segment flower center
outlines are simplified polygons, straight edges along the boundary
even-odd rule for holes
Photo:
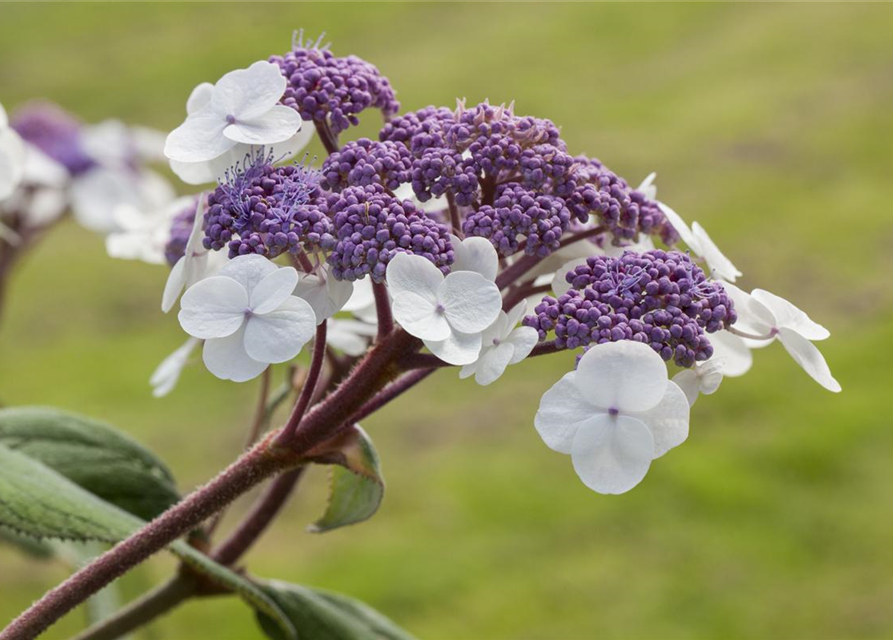
[[[618,416],[620,412],[618,408],[611,406],[608,410],[609,415],[614,416]]]
[[[435,308],[435,312],[441,315],[445,313],[445,308],[442,304],[438,304]]]
[[[234,115],[228,114],[225,119],[228,124],[234,124],[236,123],[236,119]]]
[[[494,346],[499,346],[499,345],[501,342],[502,341],[498,338],[493,338],[492,342]]]

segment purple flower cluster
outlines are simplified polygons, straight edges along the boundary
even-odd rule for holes
[[[205,214],[205,235],[203,242],[206,249],[219,250],[228,246],[230,258],[252,252],[273,258],[285,252],[298,253],[304,245],[315,245],[326,249],[331,230],[331,221],[317,205],[319,193],[319,172],[298,164],[275,167],[271,164],[273,158],[261,152],[245,159],[241,164],[227,172],[226,179],[208,196],[208,209]]]
[[[565,275],[572,288],[556,299],[548,296],[535,308],[535,314],[524,319],[523,324],[537,329],[541,339],[554,330],[556,345],[570,349],[619,340],[632,340],[648,344],[666,361],[673,360],[678,366],[689,367],[712,356],[713,348],[705,335],[729,326],[737,320],[733,304],[720,283],[708,281],[702,270],[684,253],[655,250],[640,254],[627,252],[617,259],[597,255]]]
[[[71,175],[78,175],[94,167],[96,163],[85,150],[81,138],[81,123],[70,114],[58,106],[48,102],[35,102],[27,105],[16,113],[11,123],[12,128],[26,141],[34,145],[44,153],[64,166]]]
[[[595,215],[599,225],[612,234],[615,242],[635,240],[639,233],[659,235],[666,244],[673,244],[680,238],[656,203],[649,200],[642,194],[631,189],[627,183],[597,160],[581,156],[576,158],[573,189],[568,195],[568,207],[580,222],[588,222],[591,215]]]
[[[371,184],[364,187],[348,187],[338,194],[333,194],[328,197],[325,207],[332,221],[334,247],[328,259],[334,277],[343,280],[358,280],[369,274],[376,283],[384,280],[388,263],[398,253],[405,252],[425,257],[446,274],[453,259],[453,252],[446,227],[429,218],[409,201],[401,201],[386,193],[381,185]]]
[[[462,229],[468,236],[480,236],[488,238],[502,255],[512,255],[518,250],[520,242],[519,236],[526,236],[525,253],[545,257],[559,248],[560,238],[570,223],[571,215],[561,198],[529,191],[517,183],[509,183],[499,187],[493,205],[485,205],[467,215]]]
[[[195,220],[197,200],[192,202],[175,215],[172,221],[169,235],[169,239],[165,247],[165,258],[169,265],[173,267],[176,263],[185,253],[186,246],[190,237]]]
[[[281,103],[295,109],[304,120],[329,123],[333,133],[337,134],[359,123],[357,115],[368,108],[379,108],[386,117],[399,112],[399,103],[387,78],[383,76],[375,66],[355,56],[335,57],[327,47],[319,47],[320,41],[304,43],[301,34],[294,43],[293,50],[282,56],[272,56],[269,61],[279,66],[288,83]]]
[[[349,186],[366,186],[370,184],[380,184],[391,190],[397,189],[399,185],[410,181],[412,155],[405,145],[389,141],[380,142],[363,138],[346,144],[337,152],[331,154],[323,163],[322,172],[326,187],[333,191],[340,191]]]

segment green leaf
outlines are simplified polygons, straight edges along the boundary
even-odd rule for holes
[[[278,581],[269,581],[262,585],[263,590],[285,611],[294,625],[300,638],[308,640],[414,640],[411,635],[382,614],[365,604],[352,598],[339,594]],[[284,638],[276,625],[262,615],[258,615],[258,623],[270,639],[280,640]]]
[[[380,460],[371,440],[362,428],[357,425],[334,440],[327,444],[324,451],[313,452],[310,459],[315,462],[334,465],[330,474],[329,496],[326,511],[320,519],[308,528],[309,532],[318,533],[361,522],[371,517],[378,509],[384,496],[384,482],[380,468]]]
[[[47,466],[19,451],[0,445],[0,529],[5,527],[20,535],[41,539],[54,538],[78,541],[94,540],[109,543],[118,542],[143,526],[144,521],[87,491]],[[271,598],[246,578],[216,563],[182,540],[177,540],[169,548],[185,562],[211,579],[241,596],[247,603],[279,624],[284,638],[296,638],[292,624]]]
[[[152,519],[179,500],[173,477],[164,463],[151,452],[135,441],[105,424],[74,414],[50,408],[34,407],[21,407],[0,410],[0,443],[43,463],[93,494],[146,520]]]
[[[54,557],[55,553],[54,548],[45,542],[28,536],[22,535],[11,530],[0,528],[0,543],[7,544],[17,549],[27,555],[40,560],[47,560]]]

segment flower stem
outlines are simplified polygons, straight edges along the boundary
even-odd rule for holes
[[[524,255],[501,273],[497,276],[496,285],[502,290],[513,283],[535,266],[542,259],[535,256],[529,255]]]
[[[382,283],[373,282],[372,287],[374,295],[376,307],[378,327],[377,334],[377,341],[380,342],[393,330],[394,324],[390,304],[389,296],[386,285]]]
[[[330,155],[339,151],[339,147],[337,139],[326,121],[320,121],[314,120],[316,130],[321,141],[328,154]]]
[[[455,200],[451,191],[447,189],[446,194],[446,199],[447,199],[451,223],[453,232],[458,238],[463,239],[464,237],[458,209]]]
[[[587,238],[595,236],[605,232],[604,227],[598,226],[593,228],[585,230],[573,235],[568,236],[560,241],[560,247],[563,248],[569,245]]]
[[[316,385],[320,377],[325,357],[326,343],[327,323],[325,319],[317,328],[310,368],[301,393],[289,419],[274,443],[278,446],[286,447],[294,435],[309,406],[315,391]]]
[[[363,405],[351,418],[350,422],[354,423],[358,422],[381,408],[385,405],[423,380],[435,371],[435,367],[430,369],[418,370],[408,373],[384,389]],[[443,366],[449,366],[444,363]]]

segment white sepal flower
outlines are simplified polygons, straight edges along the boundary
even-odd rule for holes
[[[150,384],[153,388],[153,397],[165,397],[176,385],[183,370],[196,346],[201,342],[197,338],[190,337],[186,342],[163,360],[150,377]]]
[[[327,326],[326,340],[328,345],[343,352],[347,355],[356,357],[365,353],[371,340],[377,333],[377,326],[363,321],[348,319],[330,319]]]
[[[116,215],[118,208],[124,206],[131,207],[140,212],[149,212],[157,210],[169,203],[175,198],[175,191],[168,181],[156,173],[146,170],[134,171],[128,167],[120,167],[99,165],[74,178],[70,191],[72,211],[76,220],[87,229],[104,234],[118,230]]]
[[[830,336],[830,332],[823,326],[813,321],[807,314],[785,299],[762,289],[755,289],[749,295],[733,285],[725,284],[725,288],[734,302],[739,319],[735,327],[757,336],[766,336],[768,341],[777,338],[795,361],[817,382],[826,389],[835,393],[841,391],[841,386],[831,373],[827,363],[821,353],[811,342],[825,340]]]
[[[321,265],[315,272],[308,274],[302,274],[293,294],[307,301],[314,311],[318,325],[340,311],[351,297],[353,293],[354,286],[352,282],[344,280],[338,280],[329,273],[327,267]]]
[[[724,363],[714,355],[708,361],[696,363],[693,367],[683,370],[673,377],[672,381],[681,388],[691,407],[695,404],[699,394],[708,395],[713,394],[719,387],[723,378],[722,370]]]
[[[412,187],[411,183],[402,183],[394,192],[394,197],[402,201],[407,200],[411,201],[417,209],[427,213],[434,213],[443,211],[448,208],[448,202],[446,196],[433,197],[425,202],[421,202],[416,196]]]
[[[503,374],[508,365],[519,363],[529,355],[538,341],[538,332],[530,327],[515,327],[527,311],[526,301],[522,301],[507,314],[503,311],[499,311],[499,316],[495,322],[482,333],[482,349],[480,355],[476,361],[461,368],[459,375],[463,379],[474,375],[477,383],[483,386],[491,384]]]
[[[296,111],[279,103],[287,83],[278,66],[266,61],[259,61],[244,69],[236,70],[226,74],[213,86],[204,83],[194,90],[187,104],[188,115],[184,123],[170,133],[166,141],[164,153],[171,160],[190,163],[211,161],[231,150],[239,143],[250,145],[264,145],[283,142],[293,137],[301,127],[301,118]]]
[[[372,286],[371,278],[364,278],[354,282],[351,296],[340,311],[349,312],[367,324],[377,325],[377,313],[374,292]]]
[[[478,358],[482,344],[482,333],[498,318],[502,300],[498,287],[479,273],[471,271],[455,271],[445,277],[433,263],[423,257],[402,253],[391,259],[387,269],[387,283],[393,299],[393,316],[408,333],[421,339],[431,352],[447,363],[457,365],[470,364]]]
[[[25,145],[17,133],[9,126],[8,119],[5,109],[0,103],[0,200],[7,198],[14,192],[24,175],[25,157]]]
[[[714,349],[714,353],[710,361],[715,360],[720,364],[720,371],[724,377],[739,377],[748,372],[752,366],[753,360],[751,349],[744,339],[725,330],[721,330],[708,335],[708,339]]]
[[[116,230],[106,237],[106,250],[110,257],[129,260],[138,260],[152,264],[165,264],[165,248],[170,239],[171,226],[175,217],[194,202],[194,195],[179,198],[154,211],[143,213],[128,205],[119,206],[115,211]]]
[[[571,455],[575,470],[585,485],[600,493],[613,494],[627,492],[643,479],[652,461],[683,442],[688,436],[690,406],[682,390],[668,378],[666,368],[660,357],[647,345],[630,340],[596,345],[583,355],[576,370],[567,374],[544,395],[535,418],[535,427],[547,445],[555,451]]]
[[[315,334],[316,320],[313,310],[305,300],[292,295],[298,280],[297,271],[291,267],[279,267],[262,256],[249,254],[232,259],[214,276],[200,281],[189,288],[183,296],[178,318],[183,329],[193,337],[205,340],[203,359],[209,371],[220,378],[241,382],[249,380],[260,374],[270,364],[292,360]]]
[[[451,272],[464,271],[469,271],[478,273],[488,280],[494,281],[497,275],[499,258],[495,248],[490,241],[482,237],[471,237],[461,240],[456,236],[450,233],[450,238],[454,253],[454,261],[451,267]]]

